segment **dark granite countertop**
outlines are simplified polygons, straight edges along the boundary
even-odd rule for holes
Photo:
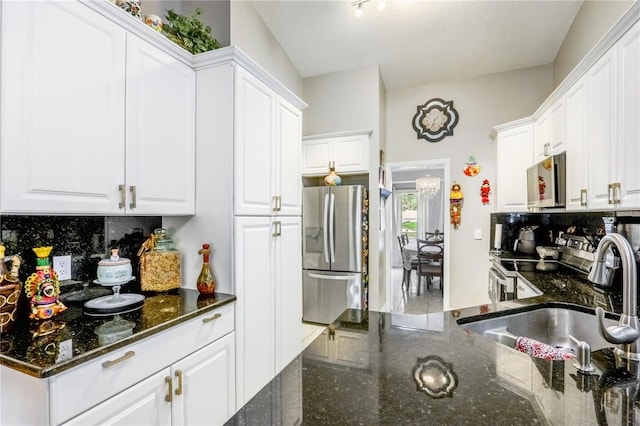
[[[591,313],[597,305],[615,306],[619,297],[595,288],[582,276],[559,270],[552,272],[521,272],[523,277],[545,293],[541,296],[490,304],[438,313],[419,315],[357,311],[347,311],[237,413],[227,425],[299,424],[308,425],[541,425],[640,424],[639,381],[615,357],[611,348],[594,351],[592,362],[598,371],[592,376],[579,375],[573,361],[548,361],[531,357],[466,329],[463,322],[545,307],[573,307]],[[427,383],[419,384],[417,378],[432,379],[429,393]]]
[[[65,302],[68,308],[49,321],[31,322],[25,318],[16,322],[12,330],[2,333],[0,341],[0,364],[18,370],[35,377],[48,377],[160,332],[190,319],[236,300],[234,295],[219,293],[210,296],[200,295],[197,290],[181,289],[164,293],[146,294],[143,306],[133,312],[97,317],[84,314],[82,302]],[[126,324],[125,330],[119,335],[103,338],[102,345],[96,330],[107,323],[115,325]],[[42,334],[34,337],[34,333]]]

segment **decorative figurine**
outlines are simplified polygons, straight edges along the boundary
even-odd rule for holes
[[[482,203],[483,205],[489,204],[490,200],[489,199],[489,195],[491,192],[490,184],[488,180],[486,178],[482,183],[480,190]]]
[[[197,279],[197,290],[202,294],[214,294],[216,287],[216,280],[209,262],[210,254],[211,252],[209,244],[203,244],[201,249],[197,252],[203,255],[203,262],[201,270],[199,275]]]
[[[463,196],[460,185],[454,182],[451,188],[450,195],[450,211],[451,223],[454,227],[454,229],[458,229],[458,227],[461,221],[461,210],[462,206]]]
[[[68,308],[63,303],[59,301],[60,289],[59,281],[56,272],[50,267],[49,256],[53,247],[38,247],[33,249],[37,256],[36,271],[27,278],[25,285],[25,294],[30,300],[31,308],[30,319],[45,320],[53,317]]]
[[[472,177],[478,175],[480,171],[480,165],[477,164],[475,160],[474,156],[470,156],[467,163],[466,167],[463,169],[464,175]]]
[[[336,174],[335,169],[335,162],[332,160],[329,164],[330,171],[328,175],[324,178],[324,182],[325,186],[334,186],[341,185],[342,181],[341,182],[341,177]]]
[[[0,332],[6,332],[12,328],[17,316],[17,310],[21,292],[22,285],[18,277],[18,272],[21,261],[19,257],[15,255],[11,257],[11,271],[9,272],[5,266],[5,246],[0,243]]]

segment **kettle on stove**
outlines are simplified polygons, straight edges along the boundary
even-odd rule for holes
[[[536,254],[535,230],[539,226],[524,226],[519,232],[519,237],[515,240],[513,250],[515,252],[520,252],[528,254]]]

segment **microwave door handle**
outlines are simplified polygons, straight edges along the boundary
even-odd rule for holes
[[[329,198],[329,205],[330,203],[329,212],[329,224],[330,254],[331,262],[335,262],[335,231],[334,227],[335,215],[335,195],[330,193]]]
[[[329,244],[328,225],[329,211],[328,213],[329,205],[329,194],[325,194],[323,202],[323,222],[322,220],[323,228],[323,250],[324,258],[326,263],[330,263],[329,254]]]

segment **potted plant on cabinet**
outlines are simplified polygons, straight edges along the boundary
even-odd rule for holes
[[[167,22],[163,26],[163,32],[169,39],[194,55],[223,47],[216,39],[211,36],[211,27],[204,25],[198,16],[202,14],[202,8],[196,8],[195,11],[187,15],[183,15],[176,13],[173,9],[167,10],[165,17]]]

